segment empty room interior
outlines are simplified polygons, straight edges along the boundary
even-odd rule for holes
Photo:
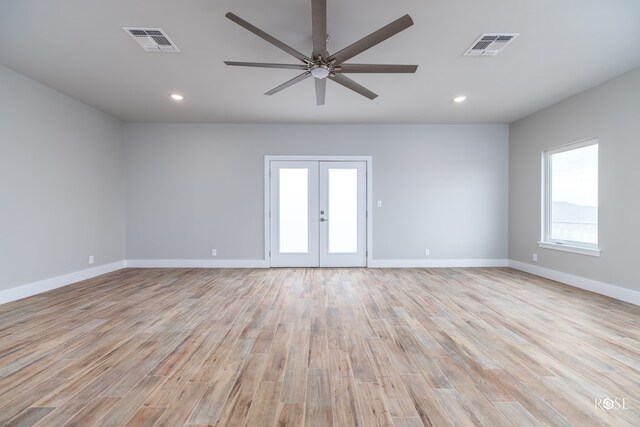
[[[640,2],[636,0],[443,1],[287,0],[151,1],[7,0],[0,1],[0,426],[397,426],[640,426],[640,276],[637,269],[640,235]]]

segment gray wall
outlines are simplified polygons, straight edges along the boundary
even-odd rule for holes
[[[425,259],[424,248],[431,249],[431,259],[477,258],[504,259],[507,254],[508,130],[507,125],[325,126],[176,124],[124,124],[127,179],[127,259],[210,259],[210,248],[218,249],[218,259],[263,259],[263,173],[264,155],[286,154],[373,155],[373,184],[374,200],[383,200],[383,208],[373,207],[373,254],[375,259]]]
[[[88,255],[95,255],[95,266],[124,259],[124,178],[121,122],[99,111],[4,67],[0,66],[0,205],[0,290],[88,268]]]
[[[636,266],[640,233],[639,221],[640,203],[640,77],[640,68],[513,123],[510,127],[509,258],[532,264],[532,253],[538,253],[540,266],[639,291],[640,287]],[[599,137],[599,240],[602,251],[600,258],[539,248],[536,243],[540,238],[541,206],[541,151],[590,137]]]

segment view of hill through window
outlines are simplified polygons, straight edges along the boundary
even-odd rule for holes
[[[598,244],[598,143],[550,155],[551,165],[551,217],[550,238],[560,240]]]

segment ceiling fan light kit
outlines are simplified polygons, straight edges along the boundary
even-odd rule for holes
[[[328,77],[331,73],[331,69],[328,66],[324,65],[318,65],[314,64],[310,69],[310,71],[313,77],[317,79],[324,79]]]
[[[299,60],[301,64],[284,64],[225,61],[225,65],[265,68],[272,68],[291,69],[303,71],[303,73],[265,93],[267,95],[272,95],[310,77],[314,77],[315,83],[317,105],[325,104],[326,80],[331,80],[372,100],[376,99],[377,95],[344,75],[350,73],[415,73],[418,65],[374,64],[351,64],[345,62],[350,59],[413,25],[413,21],[409,15],[405,15],[354,43],[333,54],[329,54],[327,50],[328,37],[326,27],[326,0],[311,0],[312,8],[312,30],[313,50],[311,56],[307,56],[270,35],[230,12],[224,16]]]

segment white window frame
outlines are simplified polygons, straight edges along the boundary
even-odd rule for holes
[[[598,244],[583,242],[560,240],[551,238],[551,190],[552,180],[550,163],[550,159],[552,155],[577,149],[593,145],[598,145],[598,137],[593,137],[551,149],[542,152],[542,198],[541,202],[542,210],[541,239],[538,243],[539,247],[593,256],[600,256],[601,251],[599,245],[600,239],[598,234]]]

